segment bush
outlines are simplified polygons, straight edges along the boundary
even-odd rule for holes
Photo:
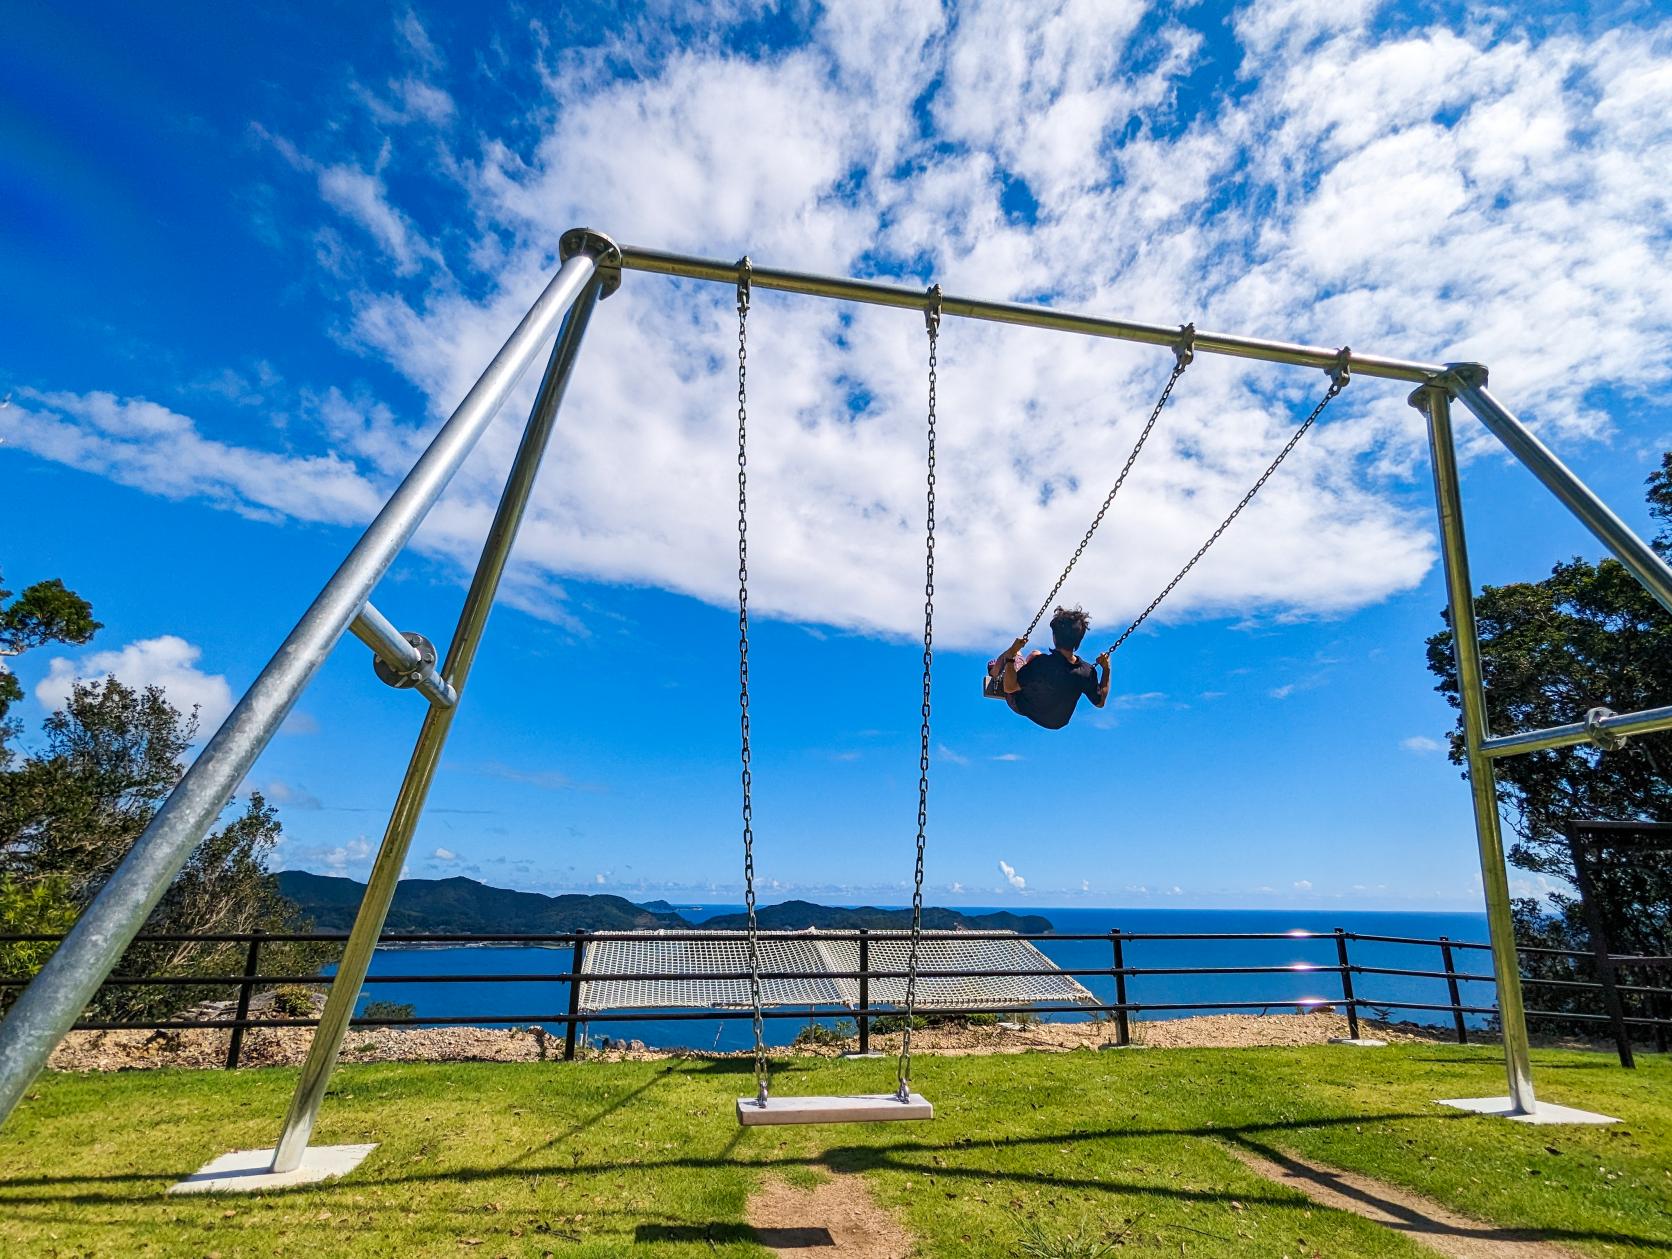
[[[799,1029],[792,1043],[795,1048],[826,1048],[839,1049],[844,1048],[849,1038],[856,1033],[856,1027],[850,1020],[840,1020],[833,1026],[811,1021]]]
[[[77,908],[72,898],[67,880],[57,877],[26,881],[10,874],[0,875],[0,932],[20,934],[54,934],[68,931],[77,917]],[[33,978],[58,946],[54,941],[0,941],[0,970],[6,977]],[[0,1012],[8,1007],[22,989],[0,989]]]
[[[274,989],[272,995],[272,1005],[274,1012],[285,1017],[302,1018],[312,1018],[315,1013],[314,993],[309,989],[299,985],[288,985]]]
[[[372,1019],[405,1019],[414,1017],[416,1012],[415,1005],[381,1000],[369,1002],[361,1013],[361,1018]]]

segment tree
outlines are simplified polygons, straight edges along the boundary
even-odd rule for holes
[[[1500,733],[1568,724],[1598,705],[1624,712],[1672,703],[1672,618],[1615,559],[1591,562],[1578,557],[1556,565],[1545,581],[1484,587],[1474,600],[1491,728]],[[1501,759],[1495,763],[1500,805],[1507,811],[1514,837],[1508,854],[1511,865],[1572,883],[1572,867],[1563,825],[1570,818],[1641,820],[1672,817],[1672,734],[1636,736],[1623,750],[1606,752],[1586,744]],[[1521,943],[1556,948],[1588,948],[1588,933],[1576,897],[1552,895],[1553,915],[1535,898],[1515,901],[1516,934]],[[1661,527],[1653,545],[1663,556],[1672,555],[1672,453],[1647,480],[1649,512]],[[1427,640],[1428,665],[1453,708],[1459,708],[1459,691],[1449,627]],[[1528,973],[1545,978],[1584,978],[1565,959],[1525,958]],[[1595,1004],[1578,995],[1565,1000],[1559,990],[1539,989],[1538,1004],[1544,1008],[1592,1008]],[[1450,759],[1465,764],[1461,719],[1450,736]]]
[[[51,889],[79,912],[102,887],[183,773],[181,759],[196,735],[197,718],[174,710],[159,687],[134,690],[111,676],[100,682],[77,682],[63,708],[45,721],[43,745],[11,768],[0,768],[0,872],[20,905],[34,905]],[[287,927],[296,907],[279,895],[266,869],[266,859],[282,835],[277,813],[255,792],[236,816],[199,845],[145,924],[145,933],[234,933]],[[242,945],[201,942],[151,942],[133,945],[116,968],[119,973],[214,974],[243,965]],[[108,987],[93,1006],[99,1017],[122,1019],[161,1016],[208,995],[226,995],[225,987]],[[277,966],[307,964],[304,957],[275,946],[271,959]],[[27,930],[0,917],[0,930]]]
[[[6,743],[16,732],[16,725],[7,720],[10,706],[23,696],[21,685],[5,665],[3,658],[54,642],[77,645],[86,643],[102,625],[92,617],[91,604],[66,588],[60,579],[49,579],[30,586],[8,605],[13,592],[0,586],[0,768],[7,763]]]

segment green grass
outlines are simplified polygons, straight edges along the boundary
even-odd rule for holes
[[[1250,1173],[1228,1150],[1286,1151],[1413,1188],[1463,1212],[1506,1225],[1534,1228],[1586,1255],[1672,1254],[1672,1061],[1646,1054],[1633,1074],[1599,1054],[1537,1052],[1536,1079],[1548,1099],[1608,1111],[1626,1122],[1609,1128],[1535,1128],[1435,1107],[1432,1098],[1502,1093],[1503,1073],[1493,1050],[1412,1045],[1372,1051],[1343,1048],[1147,1051],[920,1059],[914,1083],[938,1105],[933,1124],[738,1130],[732,1100],[747,1088],[747,1064],[694,1062],[347,1066],[339,1070],[316,1136],[321,1143],[379,1141],[379,1148],[345,1181],[259,1196],[165,1199],[166,1185],[224,1150],[270,1145],[296,1074],[289,1070],[45,1076],[0,1136],[0,1255],[361,1255],[762,1256],[742,1222],[750,1189],[768,1173],[806,1186],[833,1172],[856,1173],[915,1235],[925,1256],[989,1255],[1098,1253],[1209,1256],[1418,1256],[1432,1253],[1357,1217],[1321,1208]],[[778,1093],[873,1091],[886,1087],[891,1063],[803,1060],[778,1071]]]

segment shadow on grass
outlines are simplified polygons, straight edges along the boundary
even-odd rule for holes
[[[640,1224],[634,1231],[634,1241],[639,1244],[672,1243],[692,1245],[705,1243],[712,1248],[724,1244],[749,1243],[780,1249],[794,1249],[836,1246],[835,1238],[824,1227],[759,1228],[730,1222],[711,1222],[701,1225]]]
[[[1183,1187],[1109,1178],[1086,1178],[1029,1170],[948,1164],[949,1156],[980,1155],[986,1142],[965,1137],[944,1142],[911,1140],[882,1145],[836,1145],[811,1154],[754,1157],[736,1152],[745,1130],[736,1128],[720,1154],[637,1161],[529,1165],[526,1155],[507,1165],[414,1171],[387,1170],[383,1175],[354,1174],[342,1180],[272,1192],[268,1200],[309,1196],[325,1202],[340,1193],[357,1194],[375,1187],[394,1189],[432,1183],[460,1185],[518,1179],[545,1172],[566,1176],[696,1171],[819,1168],[838,1173],[889,1173],[981,1182],[1009,1182],[1029,1186],[1195,1203],[1293,1208],[1296,1190],[1277,1189],[1269,1194]],[[1479,1116],[1423,1111],[1298,1119],[1231,1126],[1075,1130],[1003,1137],[1003,1147],[1061,1147],[1084,1142],[1187,1138],[1228,1141],[1281,1165],[1295,1161],[1257,1139],[1257,1135],[1302,1129],[1419,1120],[1435,1123],[1479,1122]],[[111,1176],[49,1176],[13,1178],[0,1187],[0,1204],[133,1205],[143,1199],[134,1194],[102,1192],[27,1194],[16,1189],[142,1183],[163,1187],[171,1177],[135,1173]],[[758,1239],[759,1233],[740,1223],[718,1222],[702,1225],[638,1225],[637,1241],[723,1242]],[[1542,1238],[1658,1248],[1665,1239],[1596,1229],[1552,1228],[1539,1233]],[[652,1078],[573,1130],[582,1131],[615,1111],[656,1082]],[[815,1241],[775,1245],[824,1245]],[[560,1137],[540,1148],[550,1151]]]

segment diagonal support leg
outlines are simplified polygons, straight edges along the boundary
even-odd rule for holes
[[[273,1173],[291,1173],[301,1166],[324,1095],[381,931],[458,704],[447,707],[431,706],[427,712],[369,879],[367,889],[313,1039],[272,1160]],[[578,300],[558,338],[464,604],[442,673],[444,680],[461,696],[517,533],[602,281],[596,277]]]

